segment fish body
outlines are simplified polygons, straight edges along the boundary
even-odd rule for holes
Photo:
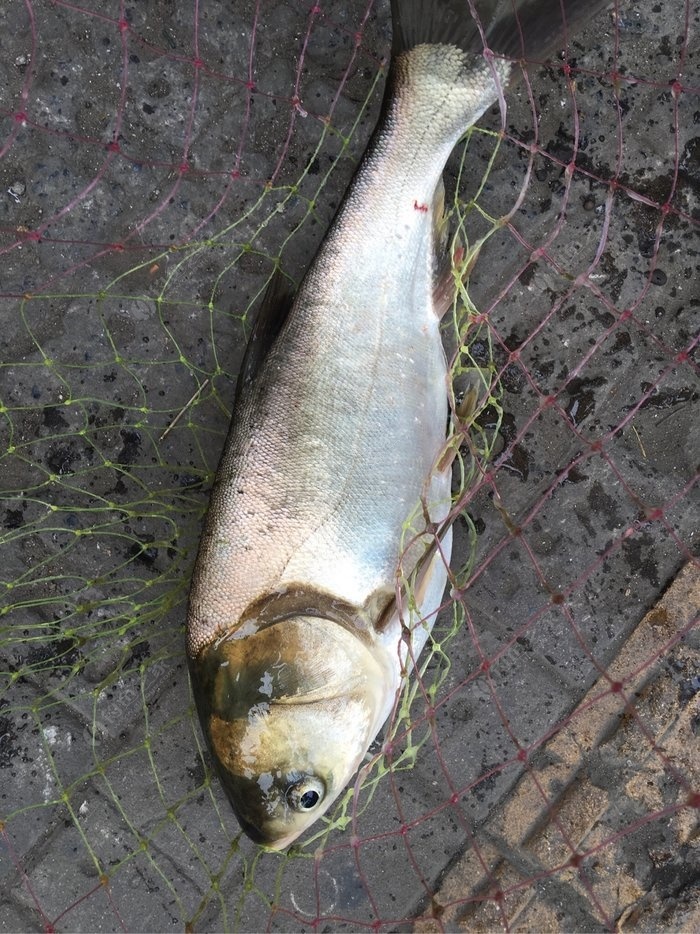
[[[451,547],[451,530],[442,526],[451,508],[449,463],[447,458],[448,374],[435,297],[440,258],[436,253],[443,167],[460,137],[497,98],[513,67],[508,60],[483,57],[479,27],[470,19],[466,3],[393,0],[394,51],[380,123],[333,224],[291,304],[273,294],[262,312],[239,383],[230,432],[217,474],[191,586],[186,645],[198,711],[223,784],[244,830],[257,842],[280,848],[289,844],[330,806],[358,768],[373,738],[390,715],[408,666],[408,631],[414,659],[424,645],[443,596]],[[413,609],[402,612],[397,597],[398,576],[417,571]]]

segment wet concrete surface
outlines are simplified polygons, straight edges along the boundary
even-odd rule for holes
[[[690,631],[700,600],[700,572],[690,565],[683,569],[659,603],[645,616],[602,677],[585,694],[563,728],[539,747],[532,771],[525,774],[507,798],[489,814],[482,828],[483,847],[470,849],[444,874],[427,915],[418,921],[416,930],[495,930],[507,923],[516,930],[598,930],[595,903],[612,906],[617,930],[694,930],[700,918],[695,893],[698,869],[697,821],[692,809],[684,807],[687,792],[668,783],[669,770],[682,772],[696,788],[699,780],[695,748],[698,712],[696,676],[698,657],[698,635],[682,641],[681,635]],[[645,825],[643,819],[636,830],[615,840],[621,827],[644,815],[646,809],[664,811],[664,820]],[[664,657],[664,666],[638,664],[657,655]],[[519,885],[535,876],[536,885]],[[662,751],[665,763],[654,753]]]
[[[602,16],[572,47],[573,86],[558,68],[536,68],[511,92],[503,140],[496,106],[450,163],[446,189],[480,205],[465,218],[468,243],[492,230],[472,271],[469,296],[488,320],[492,352],[479,331],[471,348],[477,365],[493,363],[503,415],[495,451],[456,522],[456,574],[477,537],[473,567],[455,582],[467,617],[455,628],[448,606],[435,632],[443,651],[435,653],[385,766],[376,766],[347,808],[347,826],[287,857],[259,854],[238,830],[209,766],[189,692],[183,642],[184,599],[204,508],[228,423],[235,379],[255,306],[277,261],[298,282],[342,196],[377,116],[389,39],[388,4],[101,2],[89,6],[10,2],[2,7],[0,211],[0,370],[4,610],[0,623],[0,930],[355,929],[362,927],[452,929],[691,929],[697,778],[684,756],[697,735],[697,590],[685,579],[685,617],[652,639],[648,614],[697,550],[698,375],[695,357],[698,301],[698,18],[649,2]],[[498,419],[493,406],[480,417],[486,429]],[[590,711],[590,737],[575,735]],[[629,718],[618,730],[609,725],[622,710]]]

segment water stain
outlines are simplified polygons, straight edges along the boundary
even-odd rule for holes
[[[74,472],[76,462],[81,459],[81,455],[73,442],[54,444],[48,451],[46,457],[46,463],[52,473],[61,476],[72,474]]]
[[[9,716],[0,716],[0,768],[6,768],[10,766],[13,760],[22,754],[22,744],[17,742],[18,738],[18,732],[26,728],[26,724],[18,726]]]
[[[17,529],[22,527],[24,523],[24,517],[23,508],[13,509],[8,508],[5,513],[5,517],[3,523],[6,529]]]
[[[620,527],[622,521],[618,509],[618,502],[615,497],[607,493],[602,484],[598,481],[594,481],[591,486],[587,497],[590,508],[593,512],[603,516],[608,520],[607,527],[610,530],[614,530]]]
[[[667,389],[655,390],[643,401],[639,407],[641,409],[647,408],[666,409],[681,403],[698,401],[699,394],[696,390],[688,386],[677,389]],[[644,394],[648,393],[651,388],[652,384],[644,382],[641,385],[641,389]]]
[[[581,469],[576,464],[555,472],[560,479],[560,484],[570,483],[577,484],[583,482],[588,479],[588,474],[583,473]]]
[[[633,575],[638,575],[648,581],[655,588],[660,588],[660,583],[658,573],[658,568],[654,552],[655,539],[648,533],[643,532],[622,542],[622,551]]]
[[[46,644],[33,646],[22,661],[22,667],[29,667],[35,670],[49,671],[50,676],[56,676],[60,677],[70,674],[74,669],[77,663],[82,659],[82,655],[78,648],[79,642],[78,638],[62,638],[57,635],[47,635]]]
[[[45,406],[43,409],[43,424],[47,427],[53,430],[57,430],[63,428],[68,427],[68,423],[62,414],[60,406]]]
[[[628,275],[628,268],[618,269],[610,252],[606,252],[601,255],[599,267],[601,271],[606,277],[605,286],[613,303],[617,303],[620,297],[623,285]]]
[[[505,391],[509,393],[516,394],[520,393],[526,381],[525,375],[521,367],[516,364],[509,364],[502,373],[501,379],[501,383]]]
[[[141,449],[142,439],[140,433],[134,429],[126,428],[119,431],[123,442],[123,446],[117,458],[117,463],[122,466],[132,465],[136,461]]]
[[[144,640],[131,647],[131,651],[125,663],[125,668],[128,669],[139,666],[144,661],[151,656],[151,649],[148,641]]]
[[[516,474],[521,481],[525,482],[529,477],[531,466],[531,456],[525,447],[518,443],[513,443],[517,435],[517,429],[514,416],[510,413],[504,412],[502,416],[498,434],[498,440],[495,447],[494,454],[499,453],[512,444],[510,451],[505,456],[497,457],[494,461],[496,466]],[[488,432],[494,431],[498,423],[496,410],[491,407],[486,407],[478,417],[477,423]]]
[[[695,137],[686,143],[679,160],[679,181],[683,184],[691,188],[696,194],[700,195],[700,137]]]
[[[617,331],[615,335],[615,340],[611,348],[611,353],[617,353],[623,350],[632,352],[632,343],[630,335],[628,331]]]
[[[127,556],[133,560],[141,563],[150,569],[153,569],[159,553],[158,548],[150,547],[152,538],[142,542],[134,542],[126,552]]]
[[[606,383],[605,377],[577,378],[571,380],[565,388],[569,398],[565,410],[573,425],[578,428],[595,410],[595,389]]]

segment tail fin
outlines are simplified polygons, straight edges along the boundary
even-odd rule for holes
[[[392,51],[394,56],[422,44],[455,45],[467,52],[482,48],[477,24],[469,13],[468,0],[391,0],[393,39]],[[488,0],[489,4],[495,7],[498,0]]]
[[[573,34],[611,0],[391,0],[393,28],[393,52],[395,56],[420,44],[442,44],[456,46],[471,54],[482,54],[485,43],[495,54],[509,58],[542,61],[558,48],[564,46]],[[471,13],[476,12],[476,21]]]

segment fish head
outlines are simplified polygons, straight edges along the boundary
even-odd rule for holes
[[[286,848],[328,809],[356,772],[378,730],[390,712],[398,682],[387,659],[373,646],[338,622],[313,616],[299,616],[278,621],[245,636],[224,638],[204,649],[191,665],[192,682],[200,716],[223,786],[244,832],[256,842],[277,849]]]

